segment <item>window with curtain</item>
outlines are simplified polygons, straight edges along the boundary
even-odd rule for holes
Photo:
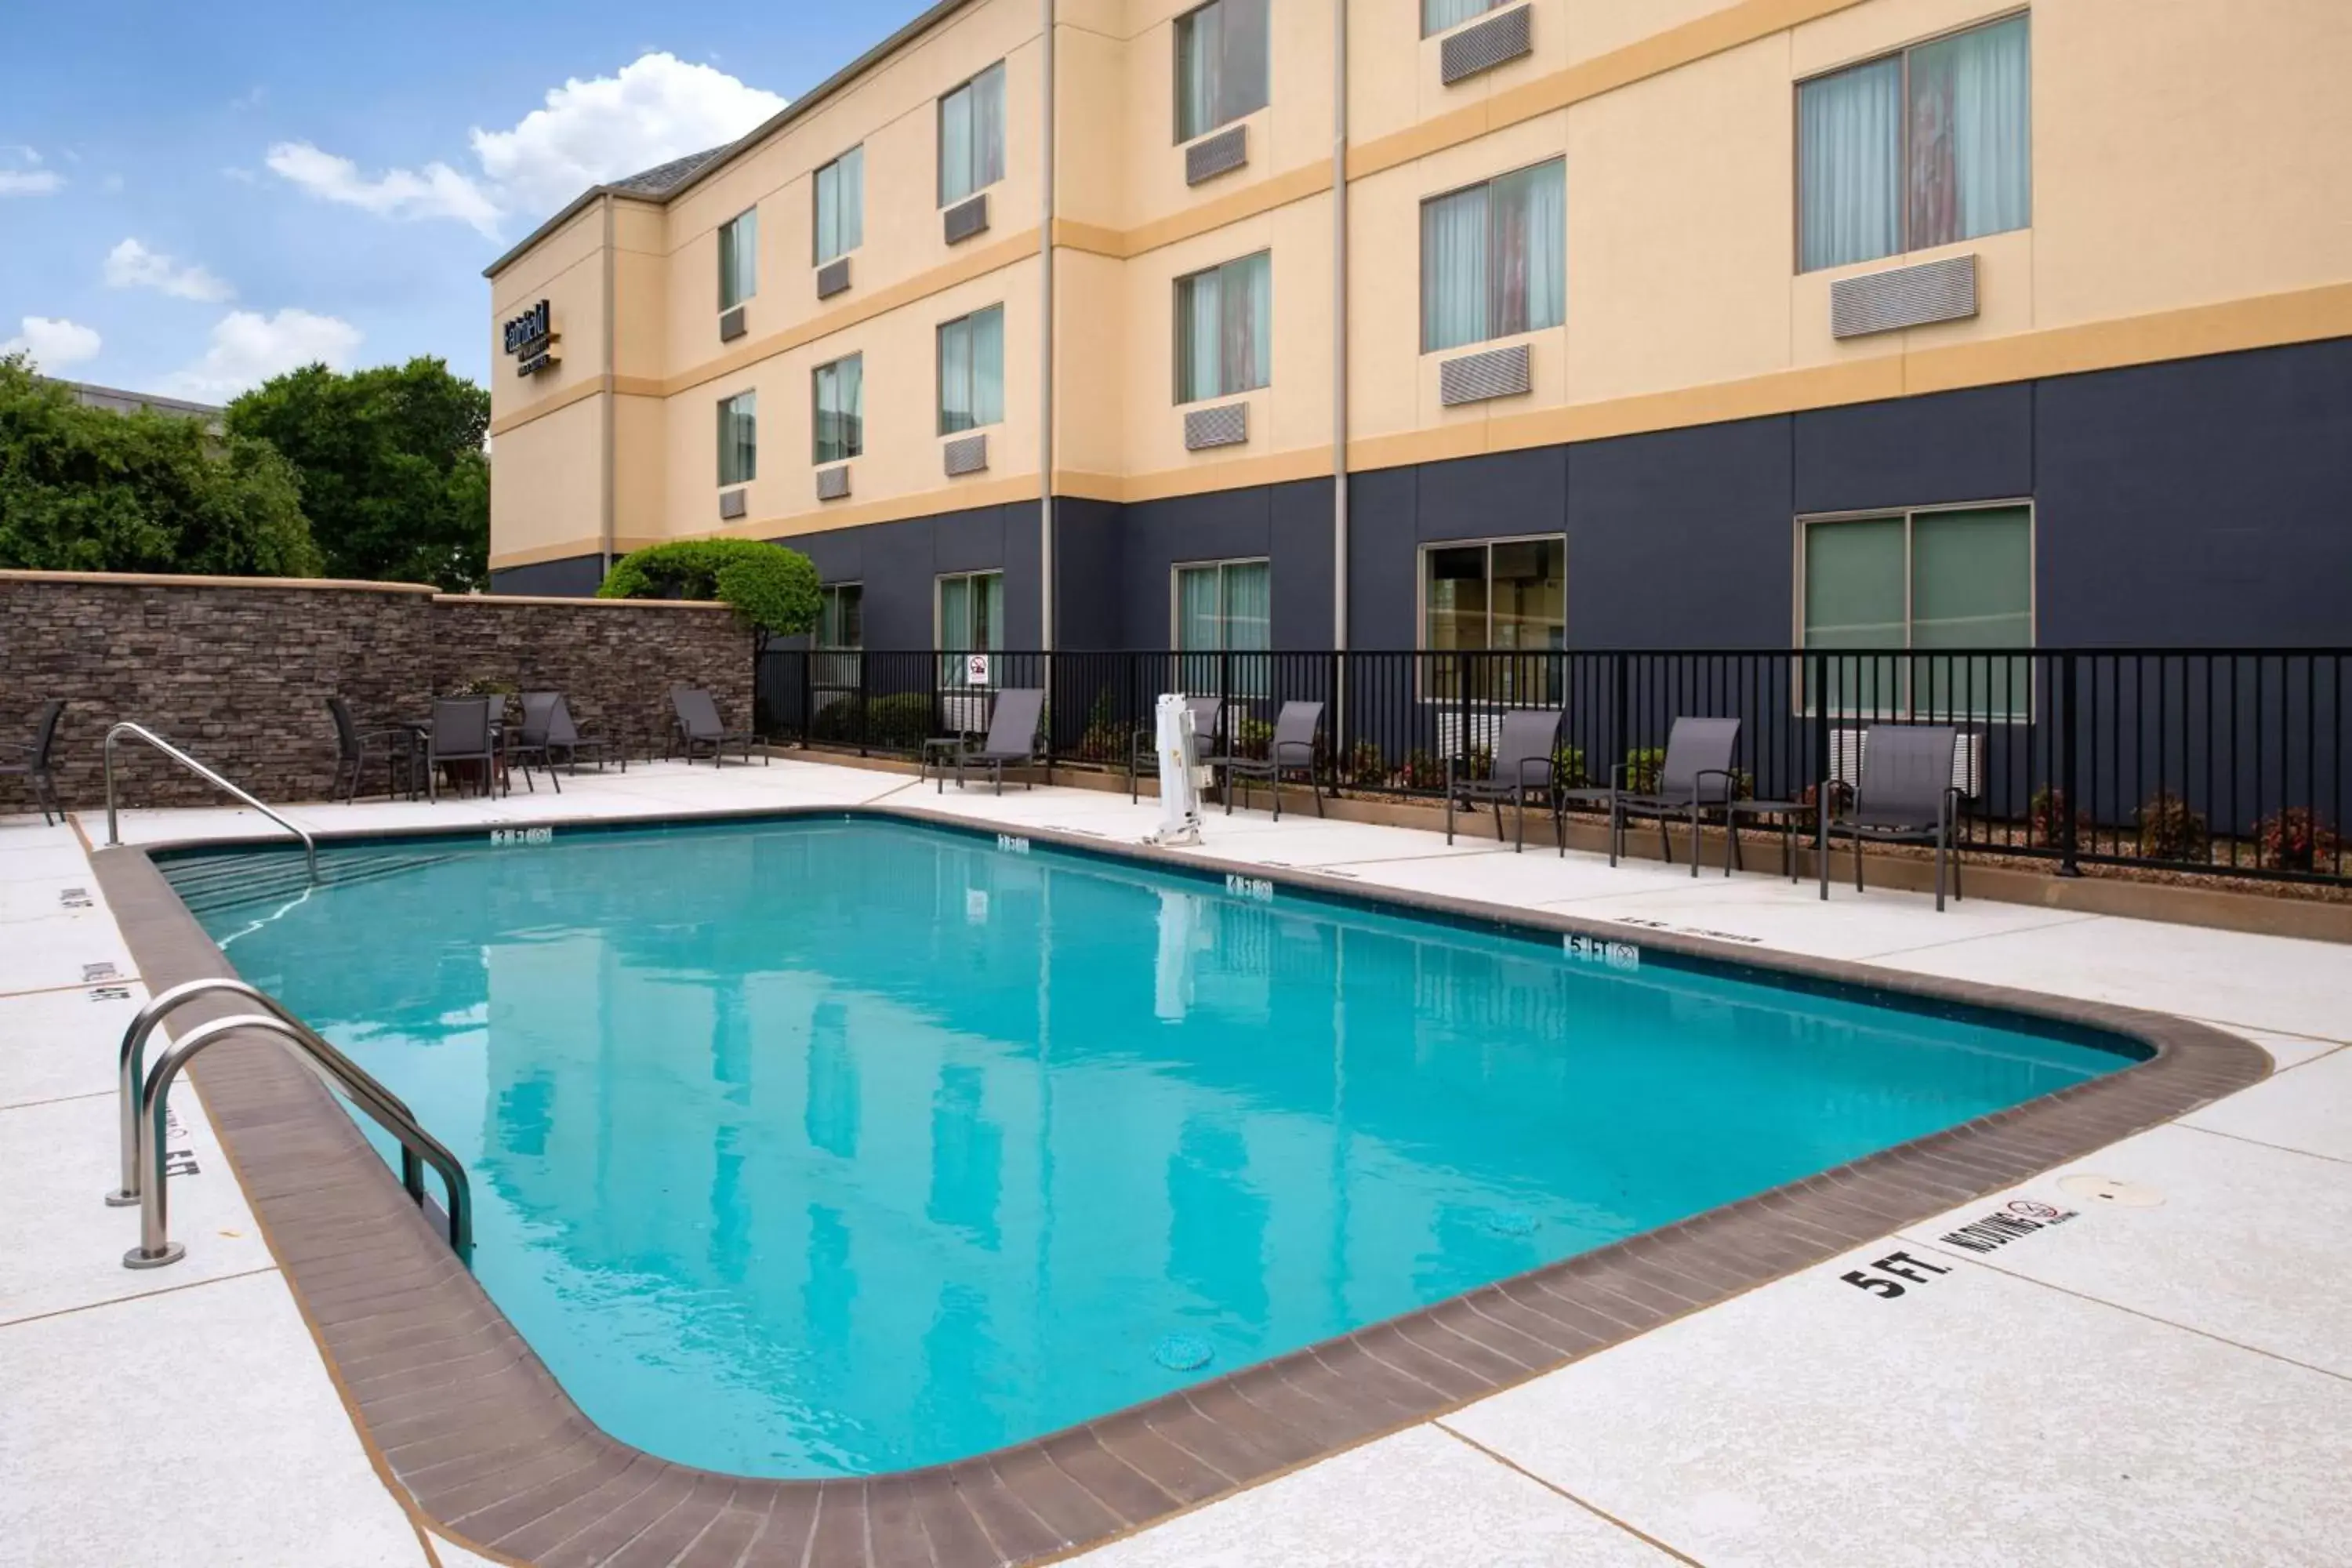
[[[978,652],[1001,652],[1004,646],[1003,585],[1002,571],[942,575],[937,579],[937,647],[950,655]],[[952,657],[940,660],[943,685],[965,686],[968,673],[961,659]]]
[[[1508,4],[1512,0],[1422,0],[1422,36],[1426,37],[1451,28],[1485,13]]]
[[[1261,252],[1176,280],[1177,402],[1181,404],[1236,394],[1271,384],[1271,253]]]
[[[1185,564],[1173,569],[1173,636],[1177,650],[1184,656],[1181,677],[1187,693],[1262,696],[1271,689],[1269,660],[1262,657],[1225,658],[1220,655],[1265,655],[1270,648],[1270,568],[1265,559]]]
[[[756,393],[747,392],[721,401],[718,405],[718,464],[719,484],[723,487],[750,483],[756,478]]]
[[[1802,83],[1799,88],[1800,268],[1809,270],[1864,261],[2027,226],[2032,221],[2030,27],[2028,16],[2019,15]]]
[[[1004,66],[1001,61],[939,100],[939,184],[940,206],[952,205],[1001,180],[1004,174]]]
[[[854,354],[816,368],[814,373],[814,461],[821,465],[842,461],[862,455],[862,354]]]
[[[1462,697],[1466,675],[1471,700],[1515,704],[1557,701],[1559,673],[1554,655],[1564,647],[1564,536],[1478,542],[1429,547],[1423,553],[1423,648],[1433,655],[1523,655],[1527,658],[1440,658],[1429,660],[1423,686],[1424,696],[1447,700]]]
[[[719,310],[730,310],[756,294],[758,279],[757,212],[755,207],[721,225],[718,232]]]
[[[1930,653],[1955,657],[1834,660],[1832,678],[1832,705],[1843,711],[1925,718],[2003,717],[2022,714],[2030,707],[2031,672],[2024,659],[1966,657],[1970,649],[2021,649],[2033,645],[2031,508],[2018,505],[1910,512],[1809,522],[1804,526],[1801,615],[1805,647],[1836,652]]]
[[[1178,18],[1175,32],[1177,141],[1187,142],[1266,106],[1269,100],[1269,0],[1215,0]]]
[[[863,147],[853,149],[816,171],[814,176],[814,262],[821,266],[858,248],[862,243],[863,181]]]
[[[1003,421],[1003,329],[1002,306],[993,306],[941,325],[938,330],[939,402],[939,433],[946,436]]]
[[[1558,326],[1565,320],[1565,160],[1555,160],[1423,202],[1422,211],[1423,343],[1424,353]]]
[[[852,650],[862,648],[862,584],[826,584],[821,588],[821,608],[816,631],[817,647],[824,649]]]

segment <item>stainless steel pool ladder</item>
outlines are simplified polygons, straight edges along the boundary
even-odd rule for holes
[[[141,1244],[124,1254],[125,1268],[152,1268],[179,1261],[185,1248],[168,1238],[167,1184],[162,1166],[169,1089],[186,1063],[213,1041],[241,1028],[270,1033],[332,1088],[340,1089],[402,1144],[402,1185],[421,1208],[426,1201],[422,1166],[429,1163],[440,1174],[446,1189],[448,1241],[453,1252],[470,1268],[472,1210],[468,1177],[457,1158],[422,1128],[405,1103],[274,998],[240,980],[210,976],[184,983],[155,995],[136,1015],[123,1035],[120,1058],[121,1187],[105,1197],[110,1206],[141,1205]],[[200,1025],[172,1045],[141,1080],[146,1042],[168,1014],[198,995],[233,994],[265,1008],[265,1014],[242,1014]]]
[[[142,726],[128,721],[115,724],[107,731],[102,747],[107,813],[107,845],[120,846],[114,760],[118,738],[128,735],[145,743],[193,773],[255,809],[299,839],[304,847],[310,881],[315,885],[319,880],[316,844],[312,836],[245,790]]]

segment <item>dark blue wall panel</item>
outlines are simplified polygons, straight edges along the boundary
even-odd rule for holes
[[[489,575],[490,593],[499,595],[573,597],[592,596],[603,580],[602,557],[596,553],[492,571]]]
[[[1801,413],[1794,416],[1795,513],[1815,513],[2024,497],[2033,489],[2033,387],[2020,384]]]
[[[2047,380],[2037,387],[2039,637],[2043,644],[2352,646],[2352,340],[2341,340]]]
[[[1276,486],[1270,491],[1271,615],[1274,647],[1286,651],[1330,648],[1333,628],[1332,483],[1321,478]]]
[[[1361,649],[1412,648],[1415,643],[1417,550],[1419,542],[1417,518],[1421,469],[1402,467],[1349,475],[1349,595],[1350,647]]]
[[[1116,503],[1074,498],[1057,498],[1055,504],[1056,603],[1056,645],[1062,648],[1087,650],[1115,649],[1126,646],[1120,594],[1124,542],[1123,509]]]

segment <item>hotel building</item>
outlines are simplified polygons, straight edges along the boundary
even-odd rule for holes
[[[2342,0],[945,0],[740,142],[585,194],[490,268],[497,358],[491,567],[501,593],[587,594],[611,557],[655,541],[714,535],[779,540],[808,552],[828,586],[822,643],[877,648],[1450,647],[2342,644],[2352,639],[2352,24]]]

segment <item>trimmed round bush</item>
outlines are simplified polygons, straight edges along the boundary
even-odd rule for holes
[[[716,600],[730,605],[762,647],[770,637],[801,635],[814,628],[821,609],[820,580],[813,563],[803,553],[782,545],[758,541],[716,539],[678,541],[646,547],[616,561],[596,595],[605,598]]]

